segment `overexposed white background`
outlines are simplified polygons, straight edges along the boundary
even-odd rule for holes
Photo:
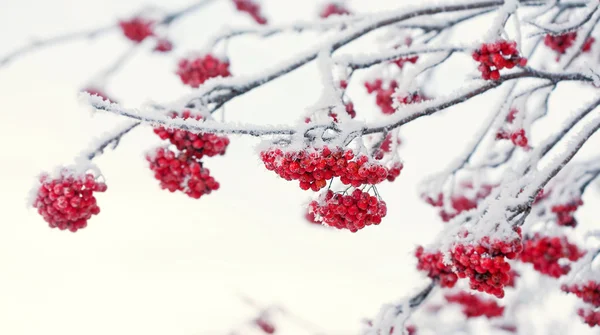
[[[116,151],[108,151],[96,161],[107,181],[108,191],[97,196],[102,212],[91,219],[87,228],[74,234],[49,228],[34,210],[26,208],[25,199],[39,172],[70,163],[92,138],[128,121],[112,115],[93,114],[76,100],[78,91],[129,48],[130,44],[117,30],[93,40],[80,40],[29,53],[0,68],[0,110],[2,114],[0,184],[0,335],[47,334],[75,335],[116,334],[223,334],[257,314],[235,295],[240,291],[264,304],[278,303],[317,326],[314,330],[333,335],[355,334],[363,317],[374,317],[382,303],[393,301],[426,283],[415,269],[414,246],[431,241],[442,224],[435,212],[418,198],[417,185],[422,178],[443,168],[470,139],[487,114],[493,94],[442,114],[416,121],[402,128],[404,169],[398,181],[378,188],[388,204],[388,215],[379,227],[369,227],[356,234],[310,225],[302,217],[311,194],[265,170],[253,147],[259,141],[246,137],[232,137],[226,156],[206,159],[206,165],[221,184],[221,189],[199,200],[161,190],[148,168],[144,153],[161,142],[149,127],[141,127],[125,137]],[[222,26],[252,26],[250,18],[235,12],[229,1],[220,1],[174,24],[169,34],[177,48],[168,55],[148,53],[149,45],[143,46],[107,84],[108,95],[133,108],[148,100],[169,101],[189,91],[174,73],[178,58],[199,48]],[[171,10],[186,6],[190,1],[86,0],[0,0],[0,57],[32,39],[107,25],[149,4]],[[318,75],[314,63],[239,98],[227,106],[228,119],[265,124],[287,124],[297,121],[306,107],[319,97]],[[288,34],[267,39],[241,38],[228,44],[233,74],[253,74],[314,44],[316,35]],[[272,23],[314,18],[320,1],[268,0],[263,4]],[[398,2],[389,0],[349,1],[352,9],[372,11],[398,7]],[[309,334],[305,330],[285,320],[277,324],[283,334]],[[357,86],[356,108],[376,108]],[[580,220],[593,219],[590,208],[580,212]]]

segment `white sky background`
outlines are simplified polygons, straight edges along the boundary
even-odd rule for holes
[[[388,204],[388,215],[379,227],[369,227],[356,234],[312,226],[303,220],[304,205],[312,194],[264,169],[252,146],[258,143],[256,139],[233,137],[226,156],[206,159],[206,165],[221,184],[221,190],[197,200],[160,190],[144,158],[144,152],[161,142],[149,127],[137,129],[126,137],[115,152],[109,151],[97,161],[107,180],[108,191],[97,197],[103,212],[90,220],[87,228],[75,234],[50,229],[34,210],[25,209],[25,199],[37,173],[71,161],[92,137],[128,120],[108,115],[92,114],[77,102],[77,92],[92,77],[125,52],[130,44],[116,31],[93,41],[79,41],[27,54],[0,70],[0,105],[3,117],[0,204],[3,219],[0,228],[0,334],[59,334],[63,335],[128,334],[224,334],[256,313],[235,297],[238,290],[265,304],[279,303],[331,335],[356,334],[361,317],[373,317],[381,306],[426,283],[415,270],[414,247],[432,240],[442,224],[434,210],[419,200],[415,185],[428,173],[438,171],[454,157],[475,132],[475,126],[485,118],[491,96],[473,101],[465,108],[415,122],[402,128],[404,169],[398,181],[378,188]],[[227,0],[176,23],[169,34],[178,48],[169,56],[138,52],[108,84],[108,94],[132,108],[148,100],[169,101],[189,91],[174,73],[177,58],[202,46],[215,29],[224,24],[235,26],[252,24],[249,18],[235,13]],[[48,36],[110,24],[118,17],[126,17],[149,2],[133,0],[74,1],[0,0],[0,56],[23,44],[32,36]],[[227,108],[227,117],[244,122],[271,124],[292,124],[319,95],[318,74],[313,64],[233,101]],[[312,45],[315,35],[303,37],[294,34],[262,40],[254,38],[237,39],[229,45],[233,74],[251,74]],[[267,15],[274,23],[314,17],[318,1],[264,0]],[[395,8],[399,2],[390,0],[351,1],[352,9]],[[284,334],[308,334],[287,321],[278,326]],[[169,10],[187,5],[189,0],[163,1]],[[354,96],[357,108],[374,108],[371,101]],[[581,210],[581,221],[593,218],[589,206]],[[357,87],[353,91],[364,96],[364,91]]]

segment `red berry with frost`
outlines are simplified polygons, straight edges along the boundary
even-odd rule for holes
[[[342,5],[337,3],[331,3],[324,6],[322,12],[321,10],[320,17],[323,18],[327,18],[333,15],[350,15],[351,13],[349,10]]]
[[[457,244],[451,250],[451,255],[455,271],[459,278],[469,278],[471,289],[492,294],[499,298],[504,296],[504,288],[510,281],[510,277],[509,273],[511,269],[510,265],[505,259],[514,259],[522,252],[523,248],[520,237],[509,241],[497,240],[492,240],[486,236],[475,244]],[[520,229],[517,227],[516,231],[520,235]]]
[[[180,77],[183,83],[192,87],[197,88],[208,79],[218,77],[228,77],[232,74],[229,71],[229,62],[220,59],[210,54],[204,56],[188,59],[183,59],[179,61],[177,73]]]
[[[235,5],[237,10],[241,12],[245,12],[251,16],[258,24],[263,25],[267,23],[267,19],[263,15],[260,8],[259,4],[252,0],[233,0],[234,5]]]
[[[523,251],[519,257],[522,262],[533,264],[535,270],[543,274],[556,278],[567,274],[570,270],[570,266],[565,264],[561,265],[562,260],[576,261],[584,255],[584,252],[580,251],[576,245],[569,243],[566,237],[550,237],[537,235],[525,240]]]
[[[378,198],[356,188],[350,195],[345,195],[329,190],[314,201],[309,204],[309,212],[314,213],[317,220],[337,229],[347,229],[354,233],[363,228],[370,225],[377,225],[381,223],[382,219],[387,213],[386,203]]]
[[[275,147],[261,152],[261,158],[267,169],[275,172],[281,177],[287,180],[298,180],[301,189],[318,191],[327,185],[327,181],[335,177],[340,177],[340,181],[344,184],[356,187],[366,184],[374,185],[380,183],[386,179],[389,172],[387,168],[371,160],[363,154],[356,156],[352,150],[347,150],[337,147],[309,148],[298,151],[284,151],[280,148]]]
[[[274,334],[276,329],[275,328],[273,324],[271,322],[261,318],[255,320],[255,323],[264,333],[269,334]]]
[[[500,79],[500,73],[499,71],[505,68],[510,69],[516,66],[525,66],[527,62],[527,58],[521,57],[517,49],[517,44],[513,41],[500,40],[493,43],[484,44],[472,54],[473,59],[479,63],[478,68],[482,75],[482,78],[486,80],[496,80]]]
[[[591,327],[598,326],[600,326],[600,309],[592,310],[594,309],[589,309],[579,308],[577,312],[578,315],[582,318],[585,323]]]
[[[203,167],[202,162],[197,158],[185,151],[179,153],[163,148],[158,148],[154,154],[146,156],[151,169],[154,173],[155,178],[160,181],[160,185],[162,189],[166,189],[171,192],[180,191],[192,198],[197,199],[218,189],[220,185],[210,174],[209,170]]]
[[[186,150],[188,154],[197,158],[201,158],[205,156],[210,157],[218,155],[224,155],[227,148],[230,142],[229,138],[225,136],[220,136],[210,133],[205,133],[197,134],[180,129],[173,129],[161,127],[153,129],[154,131],[162,140],[168,140],[181,151]],[[198,115],[192,115],[189,110],[184,110],[180,116],[177,112],[172,112],[168,115],[173,118],[177,118],[180,117],[185,120],[191,118],[197,120],[202,120],[202,117]]]
[[[391,167],[390,167],[388,172],[387,179],[388,181],[393,182],[400,174],[403,168],[403,166],[402,162],[394,162]]]
[[[49,225],[52,228],[57,228],[61,230],[69,230],[73,232],[86,227],[89,219],[100,212],[94,193],[97,192],[105,192],[107,188],[105,183],[97,182],[93,174],[77,175],[65,170],[64,170],[59,178],[51,178],[47,175],[43,175],[40,179],[41,185],[37,192],[37,196],[33,204],[33,206]]]
[[[586,303],[590,304],[597,308],[600,307],[600,282],[592,280],[589,280],[588,282],[568,285],[563,285],[561,288],[563,291],[574,294],[581,299]]]
[[[415,254],[418,260],[417,269],[426,272],[429,278],[435,279],[439,279],[440,285],[442,287],[446,287],[450,288],[454,287],[458,279],[457,275],[452,270],[452,266],[443,263],[443,256],[441,252],[425,252],[423,247],[419,246],[416,251]]]
[[[556,205],[551,208],[551,211],[556,214],[557,218],[557,223],[559,226],[576,227],[577,225],[577,221],[573,215],[576,210],[584,203],[580,198],[565,204]]]
[[[173,45],[171,41],[167,39],[161,38],[156,41],[156,44],[154,48],[154,51],[161,52],[168,52],[172,50],[173,49]]]
[[[570,32],[565,34],[559,35],[551,35],[549,34],[545,36],[544,40],[544,44],[553,50],[560,54],[564,54],[568,48],[572,46],[577,36],[577,32],[573,31],[575,32]]]
[[[154,21],[139,17],[136,17],[129,20],[124,20],[119,22],[119,25],[123,33],[126,37],[132,41],[139,43],[149,37],[154,35],[153,27],[154,25]]]
[[[525,148],[528,147],[528,139],[525,133],[524,129],[520,129],[510,135],[510,138],[514,145]]]
[[[503,316],[504,307],[497,304],[496,301],[489,299],[485,299],[473,294],[466,292],[457,292],[459,293],[445,295],[446,300],[450,303],[454,303],[462,305],[462,309],[463,313],[467,318],[471,318],[483,316],[487,317],[489,319]]]

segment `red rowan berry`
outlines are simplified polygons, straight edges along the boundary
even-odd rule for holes
[[[351,14],[349,10],[340,4],[336,3],[330,3],[325,6],[321,12],[320,15],[321,18],[327,18],[333,15],[349,15]]]
[[[119,22],[119,25],[125,36],[132,41],[139,43],[146,39],[146,38],[154,35],[153,27],[154,25],[154,21],[139,17],[136,17],[129,20],[124,20]]]
[[[428,277],[435,279],[439,279],[440,285],[442,287],[446,287],[450,288],[454,287],[458,279],[457,275],[452,270],[452,266],[443,263],[443,256],[441,252],[429,253],[424,251],[423,247],[419,246],[416,251],[415,254],[418,260],[417,269],[427,272]]]
[[[445,297],[448,302],[462,305],[462,309],[463,313],[467,318],[471,318],[483,316],[487,317],[489,319],[502,316],[504,311],[504,307],[498,305],[495,301],[488,299],[484,299],[476,295],[471,294],[467,292],[457,292],[459,293],[445,295]]]
[[[524,249],[520,256],[520,260],[527,263],[532,263],[535,269],[541,273],[556,278],[566,274],[570,271],[570,266],[558,264],[563,259],[567,259],[572,262],[576,261],[584,255],[584,252],[580,251],[576,245],[569,243],[566,237],[544,237],[537,234],[530,238],[524,240]]]
[[[516,46],[516,42],[512,41],[501,40],[488,44],[484,44],[472,54],[473,59],[481,64],[478,68],[482,75],[483,79],[487,80],[491,79],[496,80],[500,79],[500,73],[499,71],[505,68],[510,69],[516,66],[525,66],[527,62],[526,58],[520,56]]]
[[[47,175],[43,175],[39,178],[41,184],[37,192],[37,196],[33,204],[33,206],[49,225],[52,228],[57,228],[61,230],[68,230],[74,232],[87,226],[87,222],[93,215],[97,215],[100,211],[94,193],[97,192],[105,192],[107,188],[105,183],[97,181],[93,174],[78,175],[68,170],[63,170],[59,178],[51,178]]]
[[[208,79],[216,77],[228,77],[231,75],[229,71],[229,62],[219,59],[212,55],[209,54],[204,56],[190,59],[183,59],[179,61],[177,73],[180,77],[183,83],[192,87],[197,88]]]

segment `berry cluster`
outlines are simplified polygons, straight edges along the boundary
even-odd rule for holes
[[[492,79],[497,81],[500,77],[499,71],[505,68],[510,69],[516,66],[525,66],[527,63],[527,59],[519,55],[516,42],[512,41],[501,40],[488,44],[484,44],[472,54],[474,60],[480,63],[478,69],[482,74],[482,78],[486,80]]]
[[[252,0],[233,0],[234,5],[235,5],[237,10],[241,12],[245,12],[249,14],[258,24],[263,25],[267,23],[267,19],[262,15],[260,6]]]
[[[551,211],[556,214],[557,218],[557,223],[559,226],[576,227],[577,225],[577,221],[573,215],[573,214],[583,203],[582,199],[577,199],[573,201],[565,204],[556,205],[551,208]]]
[[[597,308],[600,307],[600,282],[596,282],[590,279],[586,284],[581,284],[563,285],[561,288],[563,291],[574,294],[585,302],[590,304]]]
[[[577,31],[567,33],[560,35],[546,35],[544,40],[544,44],[559,54],[564,54],[574,43],[577,37]],[[591,51],[591,47],[595,40],[593,37],[589,37],[585,42],[581,49],[583,53]]]
[[[532,263],[535,270],[552,277],[557,278],[570,272],[570,265],[560,265],[559,262],[562,259],[567,259],[571,261],[576,261],[584,255],[584,252],[580,251],[576,245],[569,243],[566,237],[548,237],[537,234],[532,238],[526,239],[523,244],[523,251],[520,256],[520,260],[527,263]]]
[[[403,163],[398,161],[394,162],[393,162],[391,166],[388,170],[387,180],[392,183],[400,174],[403,168]]]
[[[444,264],[442,252],[429,253],[424,251],[423,247],[419,246],[416,251],[415,254],[418,260],[417,269],[423,271],[427,272],[428,277],[435,279],[435,278],[439,279],[441,287],[453,288],[458,279],[457,275],[452,270],[452,266]]]
[[[327,18],[333,15],[349,15],[351,14],[349,10],[340,4],[336,3],[330,3],[325,6],[321,12],[320,15],[321,18]]]
[[[511,269],[510,265],[505,259],[515,259],[521,252],[523,248],[520,237],[508,242],[499,240],[491,241],[489,237],[484,237],[477,245],[469,245],[457,244],[452,248],[451,253],[455,272],[459,278],[469,278],[471,289],[492,294],[499,298],[504,296],[504,288],[510,281],[510,277],[509,273]],[[521,234],[520,228],[516,228],[517,234]]]
[[[275,172],[281,177],[287,180],[299,180],[300,187],[304,190],[311,189],[316,192],[326,186],[327,181],[335,177],[340,177],[340,181],[344,184],[356,187],[366,184],[374,185],[386,180],[389,171],[386,167],[371,161],[364,155],[355,156],[352,150],[345,150],[338,147],[330,149],[326,147],[320,149],[312,148],[299,151],[283,151],[279,148],[271,148],[261,153],[261,158],[267,169]]]
[[[163,148],[157,148],[155,154],[146,156],[150,164],[150,169],[154,172],[155,178],[160,181],[161,188],[169,190],[170,192],[181,191],[192,198],[197,199],[204,195],[209,194],[213,191],[218,189],[220,185],[210,174],[209,170],[203,167],[202,162],[187,151],[183,151],[179,153]]]
[[[450,303],[454,303],[462,305],[462,309],[463,313],[467,318],[471,318],[483,316],[487,317],[488,319],[502,316],[504,311],[504,307],[498,305],[495,301],[488,299],[484,299],[476,295],[465,292],[456,292],[458,293],[445,295],[446,300]]]
[[[319,200],[314,201],[309,204],[309,211],[315,214],[316,220],[321,221],[330,226],[340,229],[347,229],[352,232],[356,232],[366,226],[380,224],[382,219],[387,213],[386,203],[378,198],[356,188],[351,195],[345,195],[328,190]]]
[[[179,63],[177,72],[183,83],[192,87],[197,88],[208,79],[216,77],[227,77],[231,75],[229,71],[229,62],[217,58],[210,54],[204,56],[191,59],[182,59]]]
[[[154,35],[153,27],[155,22],[154,21],[139,17],[134,17],[133,19],[120,21],[119,24],[124,35],[129,39],[137,43],[140,43],[147,38]]]
[[[388,133],[384,138],[379,147],[373,154],[373,156],[376,160],[380,160],[384,158],[385,154],[393,152],[392,151],[392,134]],[[395,140],[397,146],[401,144],[401,139],[397,136],[395,136]]]
[[[274,334],[276,329],[275,328],[273,324],[269,321],[264,319],[265,318],[259,318],[254,321],[254,322],[264,333],[269,334]]]
[[[93,215],[97,215],[100,211],[93,192],[105,192],[107,188],[106,184],[101,182],[97,182],[93,174],[87,174],[79,176],[68,173],[68,171],[64,171],[59,178],[53,179],[46,175],[40,177],[41,186],[38,190],[33,206],[49,225],[52,228],[67,229],[74,232],[87,226],[87,222]]]
[[[482,184],[476,192],[470,196],[458,194],[454,195],[450,198],[450,205],[453,211],[445,209],[440,210],[439,215],[444,222],[448,222],[463,212],[477,208],[478,202],[481,200],[486,198],[490,194],[494,187],[494,185],[486,184]],[[439,193],[436,199],[434,199],[426,195],[422,195],[422,198],[429,204],[434,207],[443,207],[444,203],[443,194]],[[465,184],[464,186],[472,189],[474,186]]]
[[[392,61],[392,63],[396,64],[401,70],[403,68],[405,64],[410,63],[415,64],[418,60],[419,57],[417,56],[411,56],[409,57],[402,57],[398,59]]]
[[[586,310],[582,308],[579,308],[577,312],[580,317],[583,318],[584,322],[590,326],[590,327],[599,326],[600,326],[600,310],[596,310],[590,309]]]
[[[549,34],[545,36],[544,40],[544,44],[553,50],[560,54],[564,54],[568,48],[572,46],[577,36],[577,32],[573,31],[565,34],[559,35],[551,35]]]
[[[224,155],[228,145],[230,143],[229,138],[210,133],[195,134],[181,129],[171,129],[160,127],[153,130],[161,139],[170,141],[180,151],[186,150],[189,154],[189,155],[199,159],[205,156],[210,157],[218,155]],[[185,120],[191,118],[201,121],[202,117],[198,115],[192,115],[191,112],[186,110],[182,113],[181,117]],[[178,113],[173,112],[169,115],[173,118],[179,117]]]
[[[375,102],[382,112],[384,114],[394,114],[396,110],[393,108],[394,99],[393,95],[399,84],[394,80],[384,83],[382,79],[377,79],[375,80],[364,84],[368,94],[372,94],[375,93]],[[396,100],[401,104],[408,104],[419,103],[428,99],[427,97],[417,92],[413,92],[402,96],[397,97]]]

